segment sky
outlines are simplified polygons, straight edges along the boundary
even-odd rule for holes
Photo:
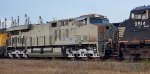
[[[140,6],[146,5],[150,5],[150,1],[148,0],[0,0],[0,19],[2,19],[6,18],[9,20],[11,20],[11,17],[17,18],[17,16],[20,16],[20,20],[23,24],[24,19],[25,21],[24,14],[27,14],[30,18],[32,23],[38,23],[38,17],[41,15],[44,21],[45,22],[53,20],[54,17],[57,20],[63,19],[72,18],[87,14],[100,14],[106,16],[107,16],[111,23],[114,23],[121,22],[124,20],[129,18],[130,11],[134,8]]]

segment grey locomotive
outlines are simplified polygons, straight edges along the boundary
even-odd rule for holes
[[[7,50],[6,52],[8,56],[12,58],[16,57],[19,58],[24,57],[22,58],[33,57],[58,57],[77,58],[97,58],[105,56],[106,50],[111,52],[113,50],[109,48],[106,49],[114,34],[115,30],[114,28],[115,28],[111,23],[110,25],[108,18],[104,16],[95,14],[87,14],[89,15],[84,15],[76,18],[72,18],[59,20],[55,20],[45,23],[42,22],[42,18],[40,16],[39,18],[40,20],[38,24],[32,24],[29,22],[29,18],[25,14],[26,19],[25,20],[25,25],[21,25],[19,26],[18,24],[14,23],[11,24],[11,27],[7,28],[7,33],[9,33],[10,37],[7,41]]]

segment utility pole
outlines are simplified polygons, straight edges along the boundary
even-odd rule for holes
[[[27,21],[27,25],[29,25],[30,21],[30,17],[28,17]]]
[[[5,18],[4,28],[7,28],[6,23],[7,25],[7,18]]]
[[[1,28],[1,18],[0,20],[0,30]]]
[[[14,19],[14,26],[17,26],[16,19]]]
[[[19,27],[20,20],[19,16],[17,16],[17,23]]]
[[[13,17],[11,17],[11,27],[15,26],[14,25]]]

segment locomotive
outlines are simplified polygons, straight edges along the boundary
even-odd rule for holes
[[[135,9],[131,10],[129,19],[124,21],[124,22],[121,23],[118,29],[119,29],[119,41],[118,39],[119,51],[121,52],[122,58],[130,58],[128,59],[132,58],[136,59],[141,58],[148,58],[146,59],[150,58],[150,30],[150,6],[142,6],[140,7],[136,7]]]
[[[6,42],[8,38],[8,35],[5,31],[5,29],[1,29],[0,32],[0,57],[4,56],[6,49],[5,51],[6,46]]]
[[[45,23],[42,22],[42,18],[40,16],[39,19],[39,23],[37,24],[31,24],[29,21],[29,19],[26,14],[25,17],[25,25],[20,25],[19,27],[18,23],[15,22],[11,23],[11,27],[7,28],[5,31],[9,34],[9,38],[7,40],[6,51],[4,52],[7,57],[14,58],[18,58],[37,57],[58,57],[77,58],[98,58],[104,56],[106,56],[105,54],[107,54],[107,58],[108,57],[112,56],[108,53],[111,53],[111,49],[109,47],[108,49],[109,43],[109,42],[114,33],[117,28],[111,24],[110,24],[108,19],[106,16],[95,14],[87,14],[89,15],[84,15],[76,18],[72,18],[59,20],[55,20]]]
[[[49,22],[43,23],[41,17],[39,17],[39,23],[37,24],[31,24],[26,14],[25,16],[25,24],[19,26],[19,20],[18,23],[12,19],[11,27],[2,29],[0,29],[0,56],[3,56],[13,58],[17,58],[38,57],[53,57],[74,58],[103,58],[110,59],[108,58],[126,59],[149,58],[150,56],[150,34],[149,36],[150,28],[150,6],[142,6],[140,7],[136,7],[135,9],[131,10],[129,19],[126,20],[120,23],[109,23],[109,19],[105,16],[96,14],[92,14],[84,15],[74,18],[65,19],[59,20],[54,20]]]

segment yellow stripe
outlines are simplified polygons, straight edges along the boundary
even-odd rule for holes
[[[129,41],[117,41],[121,43],[122,42],[128,43],[127,42]]]

